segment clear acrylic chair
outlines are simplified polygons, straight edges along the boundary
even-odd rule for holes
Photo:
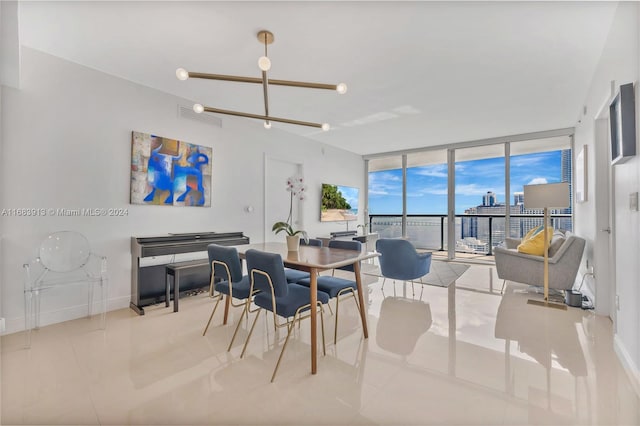
[[[106,323],[107,297],[107,262],[106,257],[97,255],[91,252],[89,242],[82,234],[72,231],[61,231],[50,235],[40,244],[38,257],[23,265],[25,276],[24,286],[26,346],[31,347],[31,329],[38,329],[40,325],[40,296],[42,292],[73,284],[85,284],[88,289],[88,316],[93,315],[93,304],[94,286],[99,285],[101,290],[100,311],[100,325],[104,330]]]

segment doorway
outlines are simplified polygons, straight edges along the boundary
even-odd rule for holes
[[[290,199],[290,194],[286,189],[286,184],[287,178],[297,175],[303,175],[303,163],[285,159],[272,157],[265,155],[264,180],[265,207],[264,210],[264,242],[283,242],[285,239],[282,234],[276,235],[271,231],[273,224],[280,221],[286,221],[289,215]],[[292,215],[293,227],[297,229],[303,229],[304,226],[299,201],[294,200],[292,207]]]

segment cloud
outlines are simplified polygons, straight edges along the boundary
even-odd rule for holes
[[[537,178],[533,178],[527,185],[543,184],[547,184],[548,182],[546,178],[542,177],[535,177]]]
[[[557,152],[559,151],[551,151],[547,152],[530,154],[515,155],[511,157],[510,162],[511,168],[526,167],[533,167],[541,165],[548,165],[551,160],[559,159]]]
[[[415,191],[407,192],[407,197],[423,197],[426,195],[447,195],[448,191],[447,187],[442,185],[438,186],[432,186]]]
[[[386,190],[382,189],[380,189],[370,188],[368,192],[369,194],[369,196],[388,195],[388,193]]]
[[[414,170],[415,175],[431,177],[447,178],[448,176],[447,170],[447,166],[443,164],[444,165],[438,165],[418,167]]]
[[[384,182],[400,182],[402,181],[402,177],[393,173],[387,172],[375,172],[369,174],[369,180],[371,181],[375,181],[376,183],[381,181]]]
[[[369,174],[369,197],[386,196],[396,196],[402,194],[402,181],[401,177],[389,172],[374,172]]]
[[[456,185],[455,192],[456,190],[456,195],[463,196],[482,196],[486,194],[489,189],[484,185],[478,185],[473,183],[471,184],[466,184]],[[491,190],[497,195],[505,195],[498,190]]]

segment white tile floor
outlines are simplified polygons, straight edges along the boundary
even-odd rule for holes
[[[304,322],[289,345],[275,383],[268,382],[286,333],[275,334],[261,317],[244,359],[238,358],[248,328],[244,325],[231,352],[225,352],[240,311],[232,309],[230,325],[222,326],[222,308],[217,312],[206,338],[201,335],[213,303],[204,294],[181,299],[179,313],[160,305],[147,308],[145,317],[127,309],[109,312],[107,330],[98,330],[97,319],[80,319],[43,328],[35,333],[31,350],[24,349],[22,333],[2,337],[2,424],[417,424],[640,424],[639,400],[613,352],[610,320],[573,307],[563,311],[525,304],[527,299],[541,295],[521,293],[526,287],[509,282],[504,297],[499,294],[501,283],[490,266],[474,265],[450,288],[416,285],[414,297],[412,286],[387,281],[383,292],[378,278],[366,274],[369,330],[369,338],[364,340],[354,303],[342,303],[337,347],[333,345],[333,316],[326,317],[327,357],[319,356],[318,375],[310,375],[308,321]]]

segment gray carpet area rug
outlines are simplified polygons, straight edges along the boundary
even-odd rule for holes
[[[443,287],[447,287],[458,279],[469,267],[469,265],[458,263],[440,261],[436,260],[432,260],[430,272],[421,279],[423,280],[414,280],[415,283],[421,283]],[[380,277],[382,276],[378,265],[368,264],[362,264],[362,274],[372,275]]]

